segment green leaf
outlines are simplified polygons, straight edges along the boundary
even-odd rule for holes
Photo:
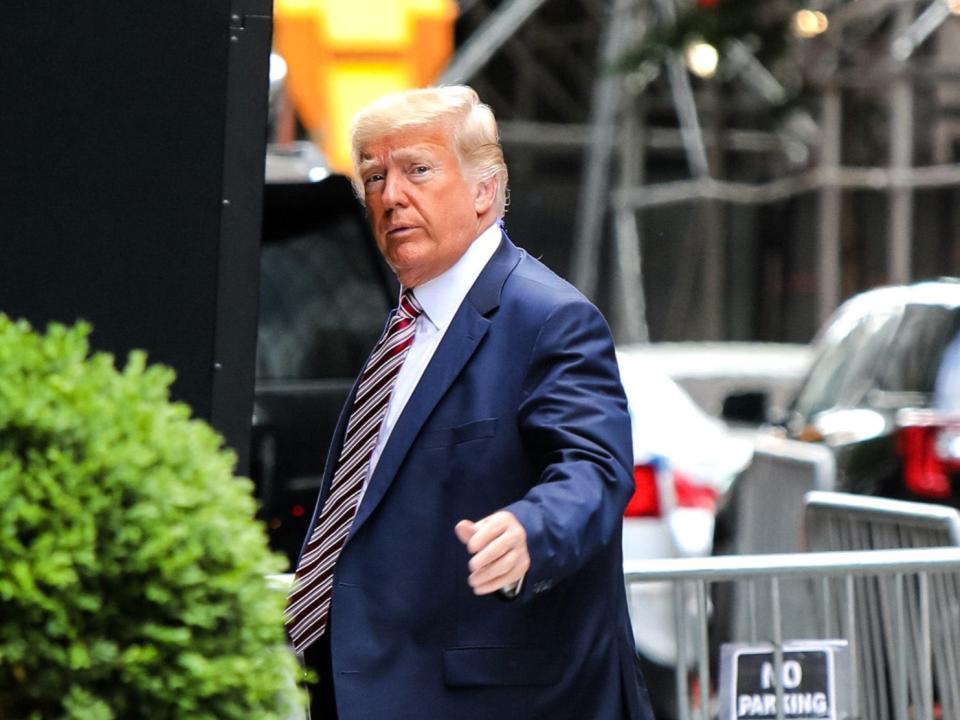
[[[265,575],[285,570],[285,561],[268,550],[265,534],[255,517],[251,482],[233,475],[236,459],[213,429],[190,416],[189,408],[168,398],[173,371],[147,362],[145,353],[133,352],[119,371],[110,355],[89,353],[89,325],[52,325],[43,333],[0,315],[0,717],[109,719],[114,718],[281,718],[303,699],[294,685],[298,664],[283,640],[283,594],[267,587]]]

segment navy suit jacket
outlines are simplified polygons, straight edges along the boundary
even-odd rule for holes
[[[505,238],[463,302],[397,422],[371,479],[335,571],[329,630],[335,692],[340,720],[489,720],[493,718],[561,720],[647,719],[652,717],[635,656],[623,585],[621,541],[622,512],[633,489],[630,424],[609,330],[600,313],[579,292]],[[468,553],[453,532],[459,519],[478,519],[504,508],[514,513],[526,530],[531,562],[520,596],[510,602],[497,595],[475,596],[468,584]],[[344,432],[346,409],[333,439],[318,508],[322,505]]]

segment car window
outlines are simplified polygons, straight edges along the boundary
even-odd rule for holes
[[[389,308],[373,257],[367,248],[361,229],[350,214],[319,228],[264,245],[261,251],[260,311],[257,347],[257,379],[296,380],[353,377],[358,372],[384,324]]]
[[[846,333],[839,336],[827,333],[808,376],[796,399],[794,408],[803,418],[808,419],[818,412],[837,406],[851,406],[857,404],[871,388],[879,363],[896,330],[899,313],[892,311],[869,314],[850,324]]]
[[[953,411],[960,411],[960,333],[957,333],[945,350],[941,357],[934,388],[934,400],[933,405],[939,409]]]
[[[933,391],[936,377],[944,351],[956,334],[958,323],[958,312],[954,309],[938,305],[920,304],[906,306],[900,325],[886,353],[877,378],[876,388],[882,392],[897,393],[917,393],[923,396],[920,400],[924,401]]]

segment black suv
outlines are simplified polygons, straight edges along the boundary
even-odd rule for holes
[[[890,497],[960,504],[960,328],[960,279],[943,279],[906,285],[879,288],[856,295],[840,307],[814,340],[815,359],[794,401],[784,426],[788,438],[825,443],[836,457],[837,490]]]
[[[376,248],[363,211],[346,176],[327,173],[321,162],[307,162],[311,148],[304,143],[284,148],[271,148],[265,189],[254,415],[251,449],[251,473],[273,548],[295,562],[317,497],[324,460],[338,416],[352,384],[380,332],[397,292],[395,281]]]

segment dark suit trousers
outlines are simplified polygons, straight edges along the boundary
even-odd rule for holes
[[[304,652],[305,665],[317,675],[317,682],[308,686],[311,701],[310,704],[311,720],[337,720],[337,716],[333,683],[329,635],[327,631]]]

